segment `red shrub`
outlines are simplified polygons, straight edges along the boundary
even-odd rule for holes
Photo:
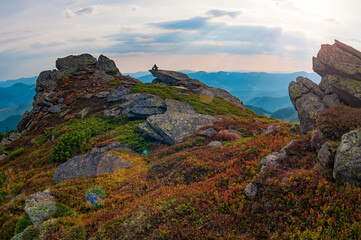
[[[239,135],[235,133],[231,133],[226,130],[221,130],[218,134],[218,138],[221,140],[230,141],[234,141],[240,139],[240,136]]]
[[[36,117],[37,122],[38,121],[41,120],[44,115],[44,112],[40,112]]]
[[[328,138],[336,140],[341,138],[343,134],[355,129],[361,127],[361,109],[359,109],[343,105],[336,105],[338,106],[333,106],[320,113],[317,121],[317,125],[325,136]]]

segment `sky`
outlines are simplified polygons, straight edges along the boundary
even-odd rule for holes
[[[85,53],[89,53],[96,57],[103,54],[114,60],[121,72],[147,71],[156,63],[160,69],[177,70],[181,69],[211,71],[247,71],[288,72],[303,71],[312,72],[312,56],[316,56],[321,44],[331,44],[337,39],[357,49],[361,49],[361,19],[358,15],[361,11],[361,1],[357,0],[203,0],[64,0],[0,0],[0,81],[38,75],[41,71],[54,69],[56,58]]]

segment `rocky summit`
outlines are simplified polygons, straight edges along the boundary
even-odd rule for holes
[[[289,86],[289,95],[292,102],[298,113],[301,125],[301,131],[305,133],[316,128],[316,121],[320,113],[331,106],[341,104],[358,108],[361,108],[361,52],[345,44],[336,40],[333,45],[326,44],[322,45],[317,57],[313,57],[313,70],[322,77],[320,85],[315,84],[310,79],[299,77],[296,82],[292,81]]]
[[[361,114],[357,92],[361,91],[357,84],[361,80],[358,71],[360,52],[337,41],[334,45],[323,45],[314,62],[314,69],[323,77],[320,86],[301,76],[289,84],[290,97],[301,119],[301,126],[259,115],[244,107],[242,101],[224,90],[211,87],[182,73],[153,67],[154,82],[145,84],[130,76],[123,76],[114,61],[103,55],[96,58],[88,54],[59,58],[55,64],[57,69],[41,72],[38,78],[32,110],[24,114],[18,125],[18,132],[9,134],[2,140],[0,148],[0,239],[143,239],[360,239],[361,233],[361,177],[361,132]]]

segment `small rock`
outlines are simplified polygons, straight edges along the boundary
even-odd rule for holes
[[[283,127],[279,126],[270,125],[263,133],[262,135],[266,135],[272,133],[277,133],[281,131],[283,129],[281,128]]]
[[[95,97],[100,98],[106,98],[109,93],[108,91],[101,91],[103,92],[99,92],[95,94]]]
[[[121,86],[119,87],[115,90],[111,91],[107,96],[107,101],[110,102],[114,102],[122,100],[122,97],[129,94],[130,92],[130,90],[125,88]]]
[[[258,192],[258,189],[257,184],[256,184],[252,182],[253,183],[248,184],[245,189],[245,193],[247,197],[251,198],[255,198]]]
[[[24,195],[21,194],[19,194],[15,196],[11,199],[11,202],[15,201],[19,199]]]
[[[261,171],[262,172],[266,166],[273,166],[278,165],[281,159],[281,157],[280,153],[276,152],[272,152],[261,159],[259,167]]]
[[[49,108],[48,111],[51,113],[56,113],[60,112],[62,107],[64,107],[62,105],[58,104],[59,105],[54,105]]]
[[[212,147],[216,147],[223,146],[223,144],[219,141],[213,141],[208,144],[208,145]]]
[[[85,108],[86,109],[84,109],[78,113],[80,115],[81,119],[85,118],[86,116],[89,112],[89,110]]]
[[[284,178],[283,177],[281,181],[282,183],[286,183],[290,180],[289,179],[285,177]]]
[[[300,132],[300,125],[298,124],[294,124],[291,128],[290,126],[289,132],[292,134],[299,134]]]
[[[13,134],[12,132],[8,138],[10,141],[14,141],[20,138],[21,136],[21,134],[17,132],[13,132]]]
[[[333,156],[332,151],[329,144],[326,141],[322,146],[318,153],[317,158],[320,164],[325,168],[332,168],[334,163],[334,159]]]
[[[119,108],[114,108],[110,109],[108,111],[108,109],[104,111],[104,116],[107,117],[115,118],[119,116],[120,115],[120,111]]]
[[[51,195],[50,189],[47,189],[42,192],[39,192],[25,197],[25,210],[27,214],[28,214],[31,221],[35,226],[39,226],[42,222],[48,219],[57,210],[55,198]]]
[[[5,155],[4,153],[0,155],[0,161],[4,159],[4,157],[5,159],[7,155]]]
[[[201,131],[200,134],[210,135],[219,133],[213,128],[208,128],[208,129]]]
[[[59,100],[57,102],[60,104],[64,102],[64,98],[59,98]]]
[[[68,109],[59,114],[59,117],[62,118],[68,114],[71,110],[72,109]]]
[[[314,151],[318,153],[318,152],[324,143],[325,142],[325,138],[320,129],[317,128],[313,133],[312,131],[310,142],[311,147]]]
[[[84,97],[87,99],[89,99],[93,97],[94,95],[95,94],[87,93],[89,94],[85,94]]]

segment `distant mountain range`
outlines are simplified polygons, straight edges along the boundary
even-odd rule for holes
[[[9,87],[0,87],[0,109],[2,108],[6,108],[28,102],[32,102],[35,94],[35,85],[28,85],[21,83],[15,83],[15,84]]]
[[[279,119],[283,121],[287,121],[293,123],[298,123],[299,121],[298,115],[297,111],[293,107],[278,109],[278,110],[274,112],[270,112],[262,108],[257,107],[250,105],[245,105],[247,108],[253,111],[257,114],[262,115],[273,118],[275,118]]]
[[[32,101],[30,101],[25,103],[13,106],[6,108],[4,108],[0,109],[0,121],[2,121],[7,118],[13,115],[23,115],[24,112],[27,111],[31,110],[32,106]],[[0,98],[1,100],[1,95]]]
[[[22,116],[23,115],[13,115],[9,117],[2,121],[0,121],[0,132],[4,134],[5,134],[7,130],[11,130],[16,129],[17,124],[20,120]]]
[[[290,107],[293,107],[292,103],[290,100],[289,96],[279,97],[275,97],[266,96],[262,97],[256,97],[244,102],[247,105],[251,105],[257,107],[262,108],[270,112],[274,112],[278,110],[279,109]]]
[[[245,102],[255,97],[261,97],[265,96],[276,97],[281,97],[288,96],[288,86],[290,82],[295,80],[299,76],[306,77],[319,84],[321,78],[315,73],[300,72],[290,73],[276,73],[254,72],[222,72],[224,71],[216,72],[208,72],[201,71],[195,72],[187,73],[190,78],[197,79],[210,86],[224,89]],[[144,72],[129,74],[131,76],[138,76],[138,79],[146,83],[151,82],[154,78],[150,73]],[[143,74],[147,75],[139,76]]]
[[[37,76],[33,76],[35,77],[25,78],[21,78],[14,80],[0,81],[0,88],[3,88],[10,87],[17,83],[20,83],[28,85],[35,85],[36,83]]]

